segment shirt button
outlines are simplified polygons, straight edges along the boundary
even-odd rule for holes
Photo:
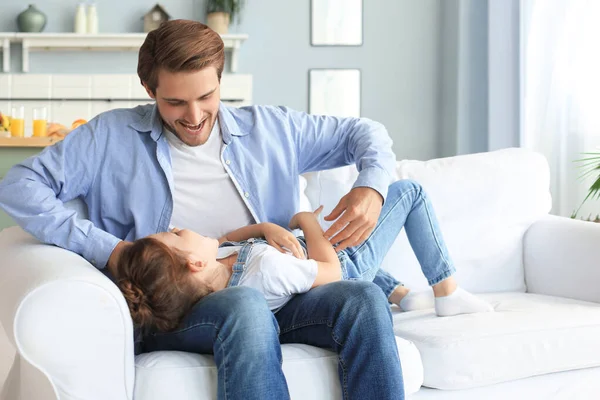
[[[226,165],[230,165],[231,163],[231,161],[229,160],[227,160],[225,161]]]
[[[250,197],[250,194],[247,192],[245,192],[244,195],[247,199],[248,198]]]

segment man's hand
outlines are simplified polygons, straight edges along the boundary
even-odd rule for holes
[[[118,273],[117,268],[120,257],[123,251],[131,242],[120,241],[114,249],[109,258],[108,262],[107,267],[109,271],[113,277],[118,278]]]
[[[383,198],[376,190],[366,187],[358,187],[353,189],[339,201],[337,205],[328,216],[323,218],[327,221],[332,221],[340,217],[325,233],[325,237],[328,238],[333,245],[337,244],[336,251],[340,251],[359,244],[366,240],[375,227],[381,211],[383,202]]]
[[[266,223],[262,228],[262,232],[267,242],[282,253],[286,253],[285,248],[292,252],[292,253],[296,258],[303,259],[304,255],[302,248],[297,238],[289,231],[278,225],[270,223]]]

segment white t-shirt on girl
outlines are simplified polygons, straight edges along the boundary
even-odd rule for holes
[[[282,307],[296,294],[307,292],[312,286],[316,278],[318,269],[316,261],[311,259],[299,259],[290,254],[283,254],[269,244],[257,243],[252,248],[246,262],[245,267],[239,282],[237,286],[245,286],[254,288],[263,293],[271,310],[276,311]],[[223,258],[235,252],[239,252],[241,247],[234,246],[219,248],[219,258]]]

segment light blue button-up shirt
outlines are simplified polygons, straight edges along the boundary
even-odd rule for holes
[[[57,245],[80,254],[97,267],[104,268],[112,251],[120,240],[133,240],[168,229],[173,209],[173,183],[169,145],[163,134],[162,123],[155,104],[129,109],[112,110],[101,114],[72,132],[62,141],[13,167],[0,183],[0,206],[23,228],[41,241]],[[353,187],[366,186],[375,189],[385,198],[393,176],[395,157],[391,149],[392,142],[382,124],[366,119],[315,116],[281,107],[259,106],[235,108],[221,104],[218,115],[224,143],[221,161],[257,222],[271,222],[285,226],[299,207],[299,174],[338,167],[355,163],[360,173]],[[88,209],[88,219],[84,219],[63,203],[77,198],[83,199]]]

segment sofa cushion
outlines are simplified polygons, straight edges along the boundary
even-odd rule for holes
[[[481,296],[494,305],[495,312],[445,317],[436,317],[432,309],[405,313],[394,311],[395,334],[415,343],[420,352],[424,369],[424,385],[433,388],[454,390],[477,387],[549,373],[600,366],[600,304],[548,296],[523,293],[498,293]]]
[[[456,277],[465,289],[475,292],[525,291],[523,261],[523,234],[532,223],[549,212],[551,204],[549,188],[549,168],[544,157],[528,150],[514,148],[485,153],[467,155],[424,161],[403,160],[397,163],[397,177],[416,180],[424,187],[432,202],[440,223],[441,230],[458,271]],[[327,215],[351,188],[358,175],[354,166],[350,166],[306,175],[308,183],[306,194],[313,206],[324,204],[323,215]],[[428,287],[403,230],[382,264],[384,268],[412,289],[421,290]],[[326,228],[332,223],[321,222]]]
[[[170,351],[160,351],[136,356],[136,380],[134,398],[148,400],[176,399],[181,400],[207,400],[216,398],[217,386],[217,371],[212,356]],[[283,368],[292,399],[326,400],[341,397],[337,366],[338,362],[336,354],[330,351],[302,344],[287,344],[282,346]],[[423,369],[418,350],[411,342],[397,337],[397,343],[403,369],[405,390],[408,394],[417,392],[423,381]]]

